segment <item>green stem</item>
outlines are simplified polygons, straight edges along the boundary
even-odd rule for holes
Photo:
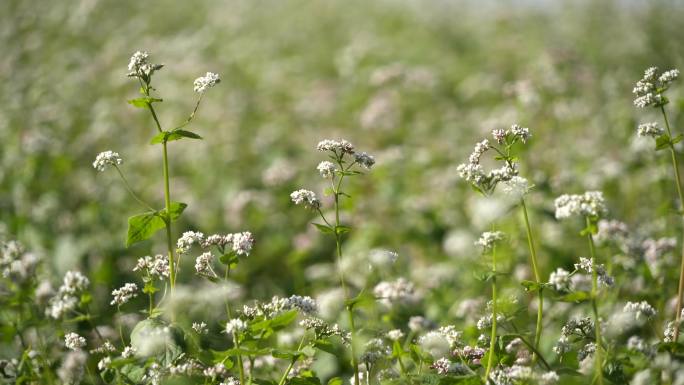
[[[530,251],[532,267],[536,283],[539,285],[541,282],[538,266],[539,266],[536,250],[534,245],[533,236],[529,220],[528,213],[524,198],[521,198],[521,205],[524,217],[527,235],[528,245]],[[539,286],[538,293],[538,304],[536,326],[534,344],[536,351],[539,351],[539,344],[541,340],[542,329],[543,303],[543,289]],[[536,362],[537,358],[537,353],[533,353],[533,362]]]
[[[340,212],[339,199],[341,194],[340,190],[344,175],[341,175],[334,191],[335,221],[335,226],[334,230],[339,274],[341,283],[345,296],[345,302],[349,301],[350,298],[348,289],[345,280],[342,263],[341,235],[338,231],[340,224]],[[354,339],[356,332],[352,305],[347,304],[346,307],[349,319],[351,336],[350,342],[352,359],[352,364],[354,371],[354,385],[360,385],[360,380],[356,355],[356,351],[354,343]],[[338,158],[338,162],[341,171],[345,169],[341,161]]]
[[[294,357],[291,361],[286,370],[282,376],[278,384],[279,385],[284,385],[290,372],[293,368],[295,364],[298,359],[298,357]],[[301,350],[306,337],[306,333],[300,341],[299,346],[298,344],[297,352],[300,352]]]
[[[238,353],[238,368],[240,384],[244,384],[244,370],[243,363],[242,354]],[[240,344],[238,338],[237,333],[233,332],[233,338],[235,346],[238,350],[239,352],[240,348]]]
[[[591,301],[595,322],[594,322],[596,350],[595,355],[595,366],[596,376],[599,385],[603,385],[603,380],[602,365],[603,361],[602,354],[603,351],[601,333],[601,327],[598,309],[598,276],[595,252],[595,248],[592,233],[588,232],[587,236],[589,245],[591,259],[592,273],[592,282]],[[587,228],[591,228],[591,221],[587,216],[586,220]]]
[[[171,231],[170,201],[169,173],[167,143],[163,141],[163,168],[165,204],[166,219],[165,217],[166,227],[167,243],[170,274],[170,279],[171,291],[173,294],[175,288],[176,276],[175,260],[173,250],[173,245]]]
[[[674,342],[678,341],[680,329],[681,315],[682,303],[684,291],[684,238],[683,236],[682,247],[682,255],[680,267],[680,273],[678,287],[677,303],[676,308],[675,321]],[[682,185],[679,170],[678,161],[674,145],[669,145],[673,167],[675,175],[676,185],[679,201],[679,205],[678,210],[684,210],[684,195],[682,191]],[[661,106],[661,110],[665,123],[667,131],[669,137],[672,138],[672,134],[668,118],[664,106]]]
[[[490,344],[486,369],[485,374],[485,382],[488,381],[491,370],[493,364],[493,360],[496,340],[497,324],[497,303],[496,272],[496,247],[495,243],[492,247],[492,274],[493,272],[492,281],[492,323],[490,340]]]
[[[133,190],[123,173],[117,165],[115,163],[114,168],[116,169],[120,176],[127,190],[136,201],[151,211],[157,211],[141,199]]]

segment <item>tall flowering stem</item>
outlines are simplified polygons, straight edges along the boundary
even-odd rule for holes
[[[677,302],[675,313],[674,341],[678,341],[680,331],[681,315],[682,303],[684,292],[684,236],[682,236],[682,254],[680,266],[680,271],[678,287]],[[668,147],[670,151],[675,177],[676,188],[679,200],[679,211],[684,210],[684,195],[682,191],[682,186],[678,163],[678,157],[674,145],[671,140]],[[664,106],[659,106],[665,123],[668,136],[672,139],[672,133],[668,118]],[[684,215],[682,219],[684,223]]]
[[[653,137],[656,141],[656,150],[669,149],[671,157],[679,203],[678,209],[684,223],[684,197],[678,163],[678,158],[674,145],[683,139],[682,134],[674,137],[669,122],[665,107],[670,102],[664,94],[679,76],[679,70],[673,69],[660,73],[656,67],[650,67],[644,71],[643,77],[638,81],[633,89],[634,98],[634,105],[639,108],[653,107],[659,109],[664,119],[666,131],[659,127],[655,122],[640,124],[637,130],[637,135]],[[678,341],[680,330],[682,304],[684,293],[684,233],[682,239],[682,254],[678,287],[677,302],[675,313],[675,320],[673,341]]]
[[[483,247],[487,248],[491,248],[492,264],[492,311],[491,331],[490,338],[490,344],[486,369],[485,372],[485,382],[489,378],[494,358],[494,352],[496,344],[497,328],[497,291],[496,280],[497,276],[496,255],[496,241],[501,239],[501,232],[493,232],[491,233],[484,233],[480,240]]]
[[[521,200],[521,206],[524,216],[529,250],[530,250],[531,261],[534,277],[538,287],[538,304],[536,326],[535,333],[534,346],[536,351],[533,354],[533,361],[538,358],[539,345],[541,338],[542,331],[543,303],[543,289],[541,286],[541,280],[538,267],[538,260],[532,232],[529,220],[528,211],[523,197]]]
[[[322,140],[317,146],[318,150],[327,153],[331,161],[322,161],[317,168],[321,176],[330,181],[330,188],[326,191],[333,196],[335,217],[333,221],[327,219],[321,209],[321,203],[313,192],[308,190],[296,190],[290,196],[292,201],[298,205],[303,205],[316,211],[325,224],[314,224],[323,234],[331,234],[335,237],[337,262],[340,281],[345,297],[345,305],[349,320],[351,336],[351,351],[355,385],[360,385],[359,367],[354,341],[356,330],[354,315],[354,303],[345,280],[342,264],[342,235],[349,231],[349,227],[342,225],[340,218],[340,201],[343,196],[350,197],[342,191],[342,183],[346,176],[354,176],[362,173],[353,169],[356,165],[369,170],[375,163],[374,157],[364,152],[357,152],[352,144],[345,140]]]
[[[586,231],[587,235],[590,252],[592,272],[592,282],[591,301],[594,317],[595,341],[596,345],[595,360],[596,377],[599,385],[603,385],[603,375],[602,371],[603,357],[603,350],[601,332],[601,326],[598,308],[598,265],[596,262],[595,248],[592,231]],[[586,216],[586,221],[587,229],[591,229],[594,225],[592,223],[590,218]]]

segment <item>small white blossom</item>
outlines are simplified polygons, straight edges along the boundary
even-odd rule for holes
[[[316,196],[315,193],[309,190],[300,189],[291,193],[290,195],[292,202],[298,205],[302,204],[306,207],[308,207],[316,209],[320,207],[320,202]]]
[[[136,284],[132,283],[126,283],[125,285],[118,289],[113,290],[112,293],[113,299],[109,304],[114,305],[120,306],[126,303],[131,299],[137,296],[138,288]]]
[[[370,155],[365,152],[361,152],[359,153],[355,153],[355,160],[358,164],[367,169],[370,169],[375,163],[375,158],[371,155]]]
[[[194,91],[198,93],[203,93],[208,89],[214,86],[220,82],[220,78],[218,74],[210,72],[207,72],[206,75],[198,78],[194,82]]]
[[[638,303],[632,302],[628,302],[624,307],[623,311],[629,313],[634,313],[636,320],[645,319],[647,320],[652,318],[656,315],[657,311],[646,301],[642,301]]]
[[[513,197],[520,198],[527,194],[531,188],[527,179],[519,176],[514,176],[507,180],[502,182],[502,188],[504,193]]]
[[[207,324],[204,322],[196,323],[198,322],[193,322],[192,327],[192,328],[196,333],[201,334],[207,334],[208,332]]]
[[[605,213],[607,210],[605,206],[605,200],[602,192],[598,191],[588,191],[580,195],[573,194],[573,195],[564,194],[557,198],[554,203],[555,207],[555,215],[557,219],[565,219],[575,215],[580,215],[588,217],[597,217]]]
[[[570,280],[570,276],[569,272],[561,268],[557,268],[556,271],[550,274],[549,283],[554,286],[555,289],[559,291],[569,291],[571,282]]]
[[[329,178],[333,176],[335,171],[336,171],[336,167],[335,164],[329,161],[321,161],[317,167],[317,169],[322,177],[325,178]]]
[[[233,251],[238,255],[243,255],[248,256],[252,248],[254,243],[254,239],[251,232],[232,233],[232,239]]]
[[[128,66],[128,70],[130,71],[134,71],[139,68],[148,63],[149,56],[148,52],[142,51],[138,51],[134,53],[130,59]]]
[[[86,345],[86,339],[83,337],[75,333],[72,332],[65,335],[65,345],[68,349],[73,350],[75,351],[80,349]]]
[[[126,346],[123,351],[122,353],[122,357],[125,358],[130,358],[136,355],[136,349],[131,346]]]
[[[216,275],[213,270],[211,266],[212,262],[214,258],[212,252],[205,252],[196,258],[195,269],[197,274],[206,276],[215,277]]]
[[[637,135],[641,137],[649,136],[655,138],[656,138],[664,134],[664,129],[658,126],[657,122],[651,122],[647,123],[639,124],[637,131]]]
[[[353,144],[344,139],[338,140],[332,140],[326,139],[318,143],[317,148],[320,151],[329,151],[333,152],[339,156],[346,154],[354,154],[354,148]]]
[[[197,244],[199,245],[203,244],[204,240],[204,234],[200,232],[190,231],[185,231],[182,235],[177,241],[177,250],[180,254],[184,254],[188,252],[193,244]]]
[[[97,366],[100,371],[104,371],[105,369],[109,368],[112,362],[111,357],[107,356],[105,357],[104,357],[98,362]]]
[[[247,325],[245,322],[240,319],[235,318],[237,319],[232,319],[227,322],[226,327],[226,332],[229,334],[237,333],[246,329]]]
[[[496,243],[505,239],[505,233],[498,231],[492,232],[486,232],[482,233],[480,238],[474,244],[481,247],[485,250],[490,250]]]
[[[116,166],[122,164],[123,160],[117,152],[109,151],[105,151],[98,154],[94,162],[93,161],[93,166],[96,170],[100,171],[104,171],[108,166]]]
[[[395,329],[388,331],[386,334],[387,338],[393,341],[397,341],[404,337],[404,333],[399,329]]]
[[[149,256],[146,256],[138,259],[136,266],[133,269],[133,271],[140,271],[151,276],[155,276],[159,278],[159,279],[169,277],[170,273],[169,265],[168,260],[165,256],[158,254],[153,258]]]

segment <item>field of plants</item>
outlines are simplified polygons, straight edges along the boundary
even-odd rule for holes
[[[0,2],[0,137],[0,384],[305,385],[555,385],[684,385],[684,186],[684,82],[678,70],[684,68],[684,3],[677,1],[563,1],[331,0],[71,1],[7,0]]]

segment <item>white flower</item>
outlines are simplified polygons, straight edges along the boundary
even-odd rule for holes
[[[152,276],[155,276],[159,278],[169,277],[170,273],[168,259],[162,255],[157,254],[154,258],[147,256],[138,259],[136,266],[133,269],[133,271],[141,271]]]
[[[411,304],[416,302],[417,298],[414,286],[411,282],[402,277],[394,281],[382,281],[375,286],[373,292],[375,297],[379,299],[385,306],[391,306],[395,304]]]
[[[111,357],[107,356],[105,357],[104,357],[98,362],[97,366],[100,371],[104,371],[106,369],[110,367],[111,363],[112,362]]]
[[[492,232],[486,232],[482,233],[480,238],[475,243],[475,245],[480,246],[486,250],[490,249],[498,242],[505,239],[505,233],[498,231]]]
[[[561,268],[557,268],[556,271],[550,274],[549,283],[554,286],[555,289],[559,291],[568,291],[570,288],[570,282],[571,284],[569,272]]]
[[[105,151],[98,154],[94,162],[93,163],[93,167],[97,170],[103,172],[109,165],[116,166],[122,164],[123,160],[117,152],[109,151]]]
[[[63,284],[58,291],[63,294],[70,294],[72,295],[80,293],[84,291],[88,288],[90,282],[87,277],[83,276],[80,272],[76,271],[68,271],[65,275],[63,279]]]
[[[136,353],[136,349],[131,346],[126,346],[123,351],[122,353],[122,357],[125,358],[129,358],[133,357]]]
[[[115,305],[120,306],[126,303],[131,299],[138,295],[137,291],[138,289],[137,285],[133,283],[126,283],[122,288],[116,289],[112,291],[113,300],[110,303],[110,305]]]
[[[200,232],[186,231],[182,235],[177,241],[177,250],[180,254],[184,254],[188,252],[193,244],[197,244],[199,245],[203,244],[204,240],[204,234]]]
[[[503,191],[505,194],[513,196],[517,198],[521,198],[529,192],[530,188],[529,183],[527,179],[519,176],[513,176],[508,180],[502,182],[503,187]]]
[[[650,122],[648,123],[644,123],[639,125],[637,129],[637,135],[641,137],[648,136],[656,138],[662,135],[665,131],[655,122]]]
[[[192,327],[192,328],[196,333],[201,334],[207,334],[208,332],[207,324],[204,322],[196,323],[198,322],[193,322]]]
[[[235,318],[237,319],[232,319],[227,322],[226,327],[226,332],[229,334],[237,333],[246,329],[247,325],[245,322],[240,319]]]
[[[330,151],[335,153],[339,156],[346,154],[354,154],[354,148],[353,144],[344,139],[338,140],[332,140],[326,139],[318,143],[317,148],[320,151]]]
[[[679,74],[679,70],[675,69],[673,69],[665,72],[661,74],[661,75],[658,79],[661,83],[666,84],[668,84],[672,82],[678,78]]]
[[[240,385],[240,383],[238,379],[234,377],[230,377],[225,380],[225,381],[220,383],[220,385]]]
[[[254,243],[254,239],[251,232],[232,233],[232,239],[233,251],[238,255],[243,255],[248,256],[252,248]]]
[[[211,266],[212,262],[214,258],[212,252],[205,252],[196,258],[195,268],[198,275],[204,275],[212,277],[216,276]]]
[[[391,330],[386,333],[387,338],[393,341],[397,341],[404,337],[404,333],[399,329],[393,329],[395,330]]]
[[[148,52],[142,51],[138,51],[134,53],[130,59],[128,66],[128,70],[130,71],[134,71],[139,68],[148,63],[149,56]]]
[[[77,334],[72,332],[65,335],[65,345],[68,349],[73,350],[75,351],[80,349],[86,345],[86,339],[83,337]]]
[[[375,163],[375,158],[371,155],[370,155],[365,152],[360,152],[362,153],[355,153],[355,160],[358,164],[367,169],[370,169]]]
[[[657,311],[649,304],[645,301],[642,301],[638,303],[632,302],[628,302],[624,307],[623,311],[629,313],[634,313],[635,317],[637,321],[643,318],[647,319],[647,320],[652,318],[656,315]]]
[[[512,124],[510,131],[514,136],[518,138],[524,143],[528,142],[527,141],[531,136],[531,135],[528,128],[520,127],[519,125],[515,124],[513,126]]]
[[[320,202],[313,191],[301,189],[291,193],[290,195],[292,202],[298,205],[302,204],[306,207],[308,207],[316,209],[320,207]]]
[[[335,164],[329,161],[321,161],[317,167],[317,169],[322,177],[325,178],[329,178],[333,176],[336,169]]]
[[[194,82],[194,91],[198,93],[203,93],[208,89],[214,86],[220,82],[220,78],[218,74],[210,72],[207,72],[205,76],[197,78]]]
[[[557,198],[554,203],[555,207],[555,215],[557,219],[565,219],[575,215],[581,215],[587,217],[597,217],[605,213],[607,210],[605,206],[605,200],[602,192],[598,191],[588,191],[580,195],[573,194],[573,195],[564,194]]]
[[[662,95],[669,87],[673,81],[677,79],[679,75],[679,71],[675,69],[667,71],[658,76],[656,67],[651,67],[646,70],[642,79],[638,81],[633,89],[635,96],[634,105],[640,108],[651,106],[658,107],[664,106],[668,102]]]

